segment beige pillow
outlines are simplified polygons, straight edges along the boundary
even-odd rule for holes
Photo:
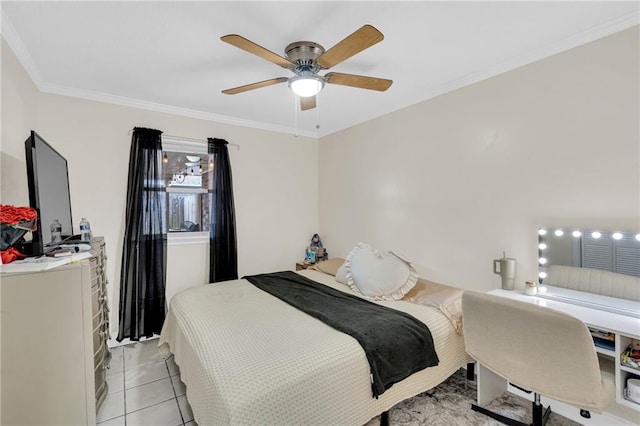
[[[336,277],[338,269],[344,264],[345,259],[341,258],[332,258],[325,261],[320,262],[313,266],[307,269],[319,270],[319,271]]]
[[[404,296],[403,300],[422,305],[436,307],[447,317],[458,334],[462,334],[462,312],[461,297],[464,290],[436,283],[419,278],[417,284]]]
[[[348,285],[348,283],[346,275],[346,265],[343,263],[338,269],[335,277],[336,281],[337,281],[343,284]]]

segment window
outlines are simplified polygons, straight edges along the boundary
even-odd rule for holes
[[[167,195],[167,233],[181,233],[208,232],[210,223],[210,191],[211,180],[210,176],[213,167],[211,163],[206,144],[181,141],[173,141],[167,144],[163,138],[164,178]]]

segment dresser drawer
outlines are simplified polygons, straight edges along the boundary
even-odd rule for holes
[[[100,349],[101,345],[106,344],[106,341],[108,337],[108,333],[105,331],[105,327],[102,323],[100,326],[94,329],[93,336],[93,344],[94,354]]]
[[[99,276],[101,276],[100,266],[99,265],[96,257],[95,256],[89,259],[91,267],[91,275],[92,279],[91,282],[91,286],[93,287],[99,284]]]
[[[101,311],[108,312],[106,291],[100,287],[93,287],[92,290],[92,316],[96,315]]]
[[[96,393],[102,388],[103,388],[106,382],[106,368],[101,362],[95,369],[95,389]]]
[[[92,327],[94,330],[99,326],[102,324],[106,323],[105,319],[104,310],[102,306],[99,306],[98,311],[97,313],[94,313],[93,318]]]
[[[97,390],[96,393],[96,412],[98,412],[105,400],[108,392],[108,384],[105,382],[102,387]]]
[[[99,347],[94,353],[94,367],[104,363],[105,355],[105,345],[103,342]]]
[[[92,304],[92,317],[96,315],[100,310],[100,298],[102,294],[101,288],[97,287],[93,287],[92,290],[91,300]]]

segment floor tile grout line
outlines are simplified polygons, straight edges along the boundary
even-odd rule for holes
[[[123,399],[124,415],[124,420],[125,426],[127,426],[127,412],[126,393],[127,389],[126,388],[125,377],[125,373],[126,369],[124,355],[124,348],[123,351],[123,369],[122,373],[123,387],[123,395],[124,401]]]
[[[167,359],[165,359],[165,366],[169,375],[169,377],[172,388],[175,397],[176,405],[177,403],[179,413],[182,421],[182,425],[184,426],[185,423],[184,416],[180,407],[180,406],[176,390],[173,384],[173,380],[171,380],[171,372],[167,363]]]
[[[122,364],[123,370],[120,372],[115,372],[111,374],[113,375],[122,374],[123,384],[123,407],[124,407],[122,415],[117,415],[113,417],[111,417],[107,419],[103,419],[101,423],[109,421],[115,419],[119,417],[125,417],[125,426],[126,426],[126,396],[124,386],[124,357],[122,360]],[[113,358],[112,358],[109,363],[110,365],[112,360],[113,362]],[[118,393],[119,391],[118,392],[114,392],[114,393]]]
[[[162,377],[158,379],[152,380],[148,382],[142,383],[135,386],[133,386],[129,388],[126,387],[126,381],[124,384],[125,389],[132,389],[152,383],[168,378],[172,377],[171,375],[170,377],[170,372],[168,370],[169,375],[166,377]]]
[[[122,352],[123,356],[122,363],[123,370],[121,371],[123,383],[123,398],[124,414],[123,414],[125,426],[128,424],[127,419],[128,415],[139,411],[148,408],[173,400],[174,400],[177,406],[181,422],[178,426],[185,426],[186,424],[179,402],[177,393],[173,383],[173,382],[170,370],[167,361],[172,357],[164,358],[161,361],[145,362],[127,369],[126,357],[124,355],[125,350],[123,346]],[[127,391],[142,386],[162,380],[166,379],[168,377],[174,397],[170,398],[145,407],[140,408],[129,413],[127,413],[126,395]],[[151,364],[157,363],[162,361],[164,362],[168,376],[129,388],[126,387],[125,376],[126,372],[129,370]],[[112,420],[121,416],[117,416],[110,419],[105,419],[104,421]],[[179,377],[178,373],[175,377]]]
[[[174,397],[169,398],[150,405],[148,406],[142,407],[128,413],[125,413],[125,419],[126,417],[126,416],[140,411],[149,408],[165,403],[172,400],[176,400],[176,404],[177,402],[177,400],[174,392]]]

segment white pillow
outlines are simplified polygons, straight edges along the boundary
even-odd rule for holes
[[[347,257],[344,264],[347,282],[351,289],[375,300],[399,300],[410,290],[414,287],[418,279],[418,274],[411,263],[392,252],[380,253],[369,245],[361,242],[355,246]]]
[[[348,284],[346,276],[346,267],[344,262],[338,269],[335,276],[336,281],[337,281],[343,284],[348,285]]]

